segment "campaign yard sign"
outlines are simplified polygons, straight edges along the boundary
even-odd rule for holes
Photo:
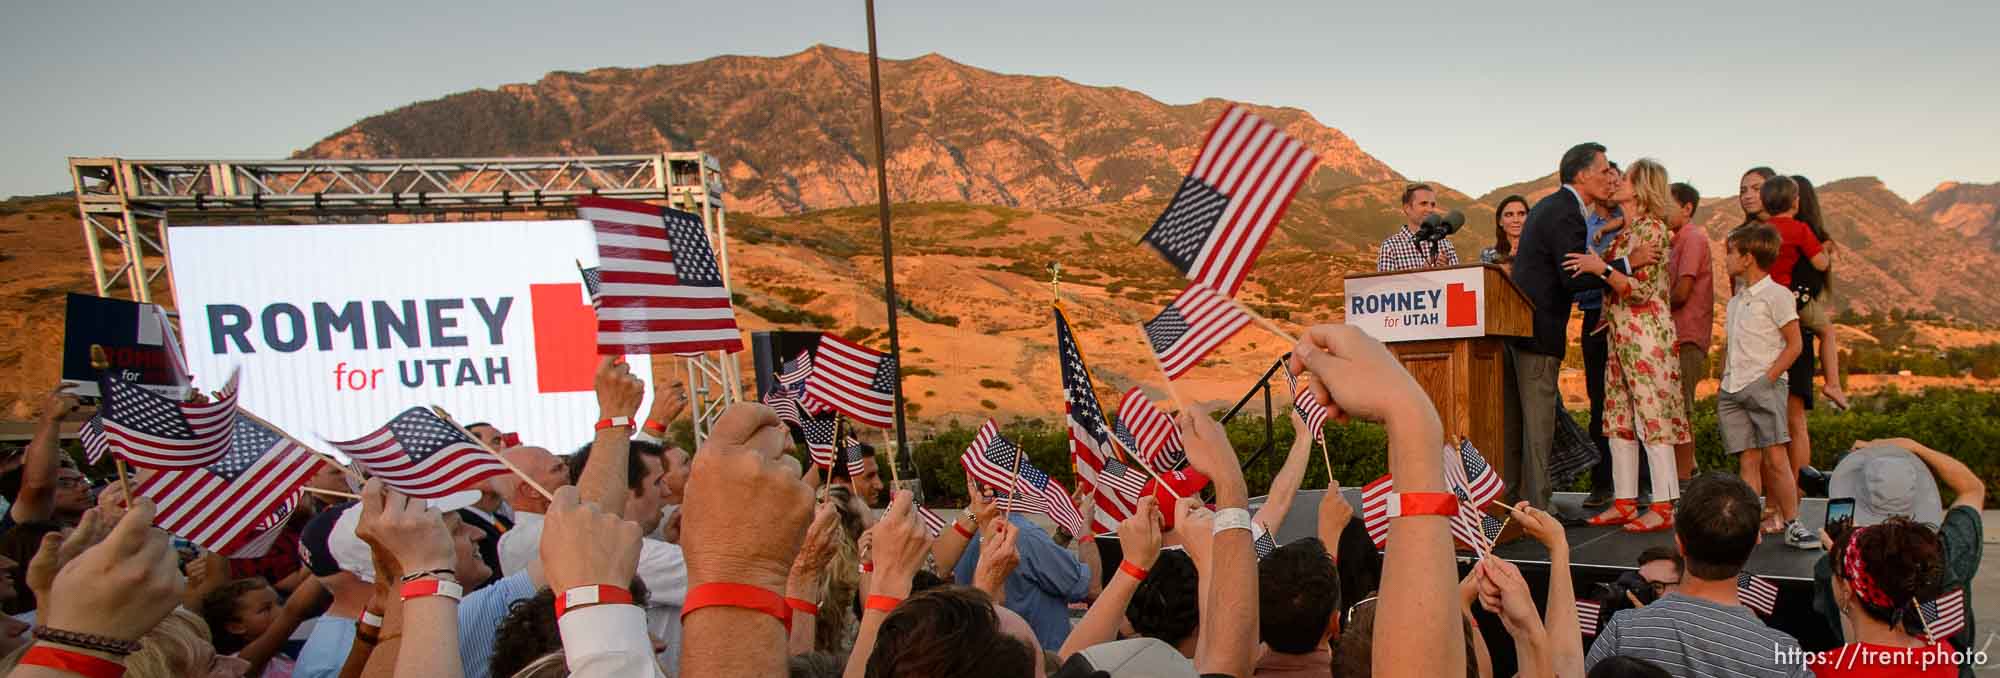
[[[592,387],[596,356],[596,319],[576,265],[595,266],[597,248],[589,223],[581,220],[279,226],[187,226],[170,228],[171,263],[188,363],[200,387],[221,380],[235,365],[244,368],[241,401],[245,407],[325,451],[321,438],[340,440],[366,434],[410,406],[439,405],[461,423],[490,422],[504,432],[519,432],[522,443],[567,453],[590,441],[598,412]],[[648,356],[629,357],[635,374],[651,374]]]
[[[185,367],[182,355],[164,311],[158,305],[72,293],[66,299],[65,329],[60,379],[78,396],[99,397],[99,381],[106,370],[117,370],[126,381],[176,398],[184,398],[188,393]]]
[[[1484,268],[1475,266],[1348,278],[1345,282],[1346,322],[1385,342],[1476,337],[1485,334],[1485,312],[1483,298],[1486,293]]]

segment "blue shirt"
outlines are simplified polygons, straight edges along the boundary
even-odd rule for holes
[[[1608,222],[1594,211],[1585,210],[1587,237],[1586,244],[1590,251],[1601,256],[1605,250],[1606,243],[1598,243],[1598,236]],[[1579,308],[1585,311],[1601,309],[1603,293],[1602,289],[1592,289],[1577,293],[1575,297]],[[1614,218],[1620,216],[1620,211],[1614,208],[1611,213]],[[1584,328],[1587,333],[1592,328]]]
[[[294,678],[336,678],[349,655],[356,631],[357,620],[324,615],[318,618],[298,655],[293,671]]]
[[[1083,600],[1087,596],[1090,572],[1087,565],[1071,552],[1055,544],[1048,534],[1020,513],[1009,515],[1009,521],[1021,532],[1016,542],[1020,563],[1006,582],[1004,606],[1022,616],[1034,631],[1043,649],[1061,648],[1071,629],[1067,604]],[[971,583],[979,559],[980,540],[976,538],[969,545],[953,571],[958,583]]]
[[[459,652],[465,678],[490,678],[490,661],[495,649],[496,630],[514,602],[532,597],[537,592],[525,571],[499,580],[488,586],[466,595],[458,610]],[[298,656],[293,674],[295,678],[336,678],[351,650],[357,624],[355,620],[322,615],[315,624]]]

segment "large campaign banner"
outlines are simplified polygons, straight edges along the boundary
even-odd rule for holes
[[[584,220],[277,226],[184,226],[169,229],[171,267],[189,370],[198,388],[218,389],[233,367],[243,368],[242,405],[322,451],[331,451],[324,441],[360,438],[410,406],[441,405],[461,424],[490,421],[503,432],[519,432],[524,443],[566,453],[591,440],[598,411],[592,385],[596,359],[595,318],[576,266],[596,265],[594,234]],[[650,375],[647,356],[631,356],[633,372]]]

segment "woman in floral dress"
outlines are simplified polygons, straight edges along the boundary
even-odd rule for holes
[[[1672,350],[1676,335],[1668,301],[1673,280],[1664,255],[1655,262],[1637,270],[1606,296],[1605,316],[1610,326],[1611,351],[1606,370],[1605,433],[1609,437],[1615,494],[1613,506],[1590,522],[1595,525],[1623,525],[1627,532],[1651,532],[1672,528],[1672,502],[1679,497],[1674,445],[1690,441],[1688,417],[1682,397],[1678,361]],[[1669,210],[1678,209],[1669,192],[1667,173],[1658,162],[1644,158],[1632,165],[1611,197],[1632,220],[1613,239],[1604,255],[1608,260],[1628,256],[1643,243],[1661,253],[1671,250],[1671,234],[1665,222]],[[1638,473],[1642,447],[1650,469],[1652,487],[1650,512],[1643,516],[1637,514]]]

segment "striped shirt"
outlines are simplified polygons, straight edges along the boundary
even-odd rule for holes
[[[485,587],[466,595],[458,609],[459,633],[459,648],[464,678],[490,678],[492,656],[496,646],[496,631],[514,602],[533,597],[538,592],[528,573],[522,572],[498,580]]]
[[[1653,662],[1677,678],[1809,678],[1813,675],[1801,664],[1780,664],[1781,657],[1800,657],[1798,643],[1793,637],[1767,626],[1744,606],[1723,604],[1672,592],[1646,607],[1618,612],[1593,643],[1586,658],[1586,671],[1610,656],[1628,656]]]

